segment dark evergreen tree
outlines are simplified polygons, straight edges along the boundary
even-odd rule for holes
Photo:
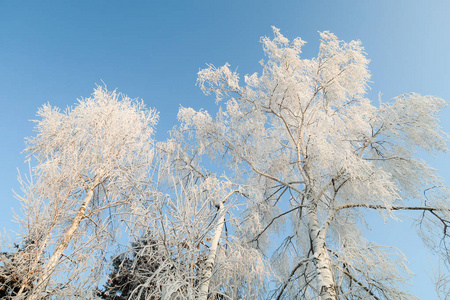
[[[97,295],[100,299],[117,300],[122,300],[129,299],[133,294],[133,299],[157,299],[154,297],[149,298],[145,295],[153,294],[158,287],[157,282],[147,282],[153,273],[160,268],[160,259],[165,260],[158,252],[157,242],[151,238],[143,238],[132,244],[131,251],[116,256],[112,261],[112,268],[107,282],[102,288],[97,291]],[[140,285],[144,285],[148,287],[140,288],[140,296],[136,291]],[[144,253],[149,255],[142,255]]]
[[[34,244],[31,240],[25,240],[23,245],[15,244],[12,252],[0,252],[0,299],[12,299],[22,289],[22,294],[25,294],[33,288],[33,282],[35,279],[35,275],[30,269],[30,254]]]
[[[108,277],[107,283],[101,288],[96,291],[96,295],[101,299],[110,300],[125,300],[129,299],[138,300],[157,300],[162,299],[157,296],[161,289],[161,284],[155,279],[151,279],[155,273],[174,272],[176,267],[180,267],[183,263],[178,261],[169,253],[162,251],[160,245],[157,240],[152,237],[145,237],[131,244],[131,251],[123,253],[113,258],[111,265],[112,269]],[[209,297],[210,300],[224,300],[223,296],[219,294],[214,294]],[[195,267],[198,272],[201,263],[199,262]]]

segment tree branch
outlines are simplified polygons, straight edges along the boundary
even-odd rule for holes
[[[250,241],[250,243],[253,242],[257,241],[262,234],[272,225],[275,220],[300,208],[306,207],[304,205],[300,205],[287,211],[280,214],[272,219],[269,223],[255,238]]]
[[[281,299],[282,294],[283,296],[284,291],[291,280],[291,279],[295,274],[298,269],[305,263],[312,260],[312,258],[306,258],[302,260],[301,260],[292,271],[287,280],[284,284],[276,299],[277,300]]]

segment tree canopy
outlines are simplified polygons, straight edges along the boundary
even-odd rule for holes
[[[309,59],[302,57],[302,48],[306,42],[299,38],[290,41],[273,27],[274,37],[261,39],[265,55],[260,74],[245,75],[243,79],[226,64],[220,68],[213,65],[199,71],[197,83],[205,95],[214,95],[219,111],[214,115],[204,110],[181,107],[178,113],[179,121],[166,141],[153,141],[158,114],[138,101],[97,86],[91,98],[81,99],[75,107],[62,112],[46,104],[39,111],[35,137],[27,139],[32,177],[22,180],[24,216],[22,222],[25,236],[32,241],[30,268],[14,299],[70,298],[139,299],[414,299],[404,288],[410,276],[403,253],[394,248],[376,244],[365,236],[366,217],[375,210],[383,218],[401,219],[399,212],[421,211],[417,219],[418,231],[427,246],[440,255],[448,268],[449,191],[435,171],[418,156],[419,150],[433,154],[447,151],[447,135],[439,126],[439,113],[446,103],[442,98],[409,93],[385,101],[381,96],[376,103],[367,98],[370,77],[369,62],[360,41],[344,42],[328,31],[320,33],[321,42],[317,56]],[[438,281],[444,293],[449,280],[444,276]],[[11,272],[1,276],[10,282]],[[106,280],[101,290],[95,289]]]
[[[190,135],[194,130],[196,150],[226,163],[235,181],[244,187],[248,196],[248,220],[241,229],[246,230],[248,240],[263,252],[269,248],[268,235],[282,220],[290,217],[284,240],[272,257],[276,262],[278,286],[272,296],[278,299],[303,297],[308,298],[333,299],[350,297],[400,299],[412,298],[398,284],[405,281],[406,267],[402,255],[394,249],[377,245],[365,238],[362,230],[368,210],[377,209],[383,216],[396,218],[397,210],[421,210],[420,227],[423,237],[432,250],[441,249],[444,260],[448,259],[448,227],[450,216],[447,190],[432,168],[415,156],[419,148],[429,152],[446,151],[447,135],[440,130],[437,115],[446,103],[442,99],[413,93],[402,95],[386,102],[381,99],[377,108],[365,96],[369,78],[368,60],[359,41],[343,42],[330,32],[322,32],[318,56],[311,59],[301,59],[301,50],[305,42],[298,37],[290,42],[274,27],[274,38],[261,38],[267,60],[260,61],[263,68],[262,74],[245,75],[242,87],[237,73],[230,70],[228,64],[221,67],[210,66],[198,73],[198,84],[206,95],[214,94],[218,104],[222,103],[215,118],[205,111],[182,108],[179,113],[180,129]]]

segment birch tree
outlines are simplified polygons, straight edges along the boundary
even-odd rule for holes
[[[447,135],[440,129],[437,115],[446,103],[440,98],[413,93],[401,95],[387,102],[380,98],[376,107],[366,96],[369,78],[368,61],[360,41],[343,42],[330,32],[320,32],[321,41],[317,57],[310,59],[300,58],[305,42],[299,38],[290,41],[277,30],[273,28],[274,38],[261,38],[266,60],[261,60],[262,74],[245,75],[243,86],[237,73],[232,71],[227,63],[221,67],[210,65],[198,73],[198,84],[206,95],[214,94],[218,104],[222,103],[216,116],[212,117],[207,111],[181,107],[179,112],[180,130],[192,138],[200,155],[207,154],[215,161],[226,162],[229,179],[245,188],[248,208],[241,228],[250,244],[263,253],[271,254],[277,272],[274,279],[278,283],[271,296],[276,299],[410,299],[415,298],[401,288],[409,277],[405,258],[397,249],[381,246],[364,238],[365,219],[370,211],[376,211],[384,218],[400,219],[399,211],[419,211],[418,223],[419,232],[431,249],[436,249],[448,261],[448,227],[450,220],[448,191],[432,168],[416,157],[417,151],[422,150],[432,153],[446,151]],[[278,241],[276,247],[271,246],[271,241]],[[280,226],[285,226],[286,230],[279,231]]]
[[[143,103],[102,87],[98,86],[90,98],[80,99],[74,108],[67,108],[63,113],[57,108],[46,105],[39,109],[35,128],[36,136],[27,139],[27,151],[32,166],[29,177],[21,179],[24,195],[19,197],[23,205],[24,217],[22,221],[26,234],[34,243],[33,259],[30,272],[35,272],[39,265],[41,269],[31,291],[27,292],[24,285],[17,295],[31,299],[41,299],[47,297],[87,299],[94,284],[98,281],[102,268],[101,264],[109,244],[116,239],[118,224],[116,215],[132,201],[138,201],[146,187],[147,177],[153,158],[153,135],[158,116],[154,110],[146,109]]]
[[[224,178],[219,178],[213,173],[205,170],[194,155],[188,155],[188,146],[182,144],[182,138],[174,132],[174,136],[179,137],[157,145],[159,166],[154,194],[145,201],[133,202],[130,212],[131,216],[127,223],[133,241],[141,241],[139,248],[132,248],[120,255],[132,260],[130,267],[123,267],[133,270],[132,290],[127,293],[130,299],[254,299],[263,289],[268,268],[265,267],[265,261],[259,252],[249,246],[239,238],[237,229],[241,220],[234,215],[239,204],[239,188]],[[155,268],[139,267],[139,261],[144,261]]]

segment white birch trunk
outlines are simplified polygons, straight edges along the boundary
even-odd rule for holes
[[[219,217],[216,224],[215,231],[214,235],[211,242],[211,247],[210,247],[208,256],[205,262],[203,273],[200,280],[201,283],[199,287],[199,295],[198,300],[207,300],[209,289],[210,281],[212,276],[212,272],[214,267],[218,245],[223,231],[223,226],[225,219],[225,214],[223,213],[224,207],[223,201],[221,202],[217,213]]]
[[[326,247],[325,238],[325,232],[320,230],[317,218],[317,208],[308,208],[308,224],[309,234],[311,241],[316,271],[317,286],[319,293],[319,300],[337,300],[336,291],[336,286],[331,267],[331,261]]]
[[[39,279],[35,289],[28,299],[31,300],[35,300],[40,299],[42,295],[40,295],[45,288],[49,281],[52,273],[55,269],[63,252],[67,247],[75,232],[78,228],[85,214],[86,209],[93,197],[95,187],[99,184],[96,182],[93,187],[87,193],[85,198],[74,219],[73,220],[71,225],[64,235],[62,239],[54,251],[52,255],[47,263],[44,268],[42,274]]]

